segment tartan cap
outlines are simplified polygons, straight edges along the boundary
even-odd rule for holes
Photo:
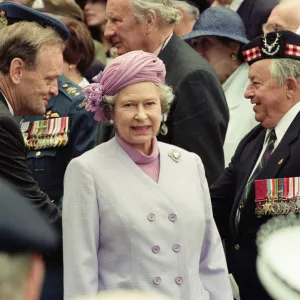
[[[247,44],[242,48],[242,52],[245,61],[250,65],[260,60],[267,59],[281,59],[286,58],[291,59],[300,60],[300,36],[293,32],[286,30],[282,31],[271,32],[257,37]]]
[[[18,22],[22,21],[35,22],[43,26],[48,26],[52,28],[60,35],[63,40],[66,40],[69,36],[69,31],[67,27],[59,21],[52,17],[48,16],[30,8],[20,4],[11,2],[2,2],[0,5],[0,29],[1,29],[8,25]]]

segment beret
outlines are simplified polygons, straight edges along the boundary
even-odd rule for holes
[[[300,36],[292,31],[285,30],[281,31],[271,32],[257,37],[247,44],[242,48],[242,52],[245,61],[250,65],[260,60],[267,59],[281,59],[286,58],[291,59],[300,60]]]
[[[1,26],[7,22],[6,25],[11,24],[22,21],[35,22],[45,27],[48,26],[52,28],[60,35],[63,40],[66,40],[69,36],[69,30],[64,24],[52,17],[48,16],[30,8],[17,3],[9,2],[0,2],[0,28],[4,28]]]
[[[59,245],[59,239],[58,235],[42,214],[33,207],[29,200],[17,193],[16,188],[11,185],[4,179],[0,176],[0,252],[14,253],[33,252],[50,252],[56,250]]]

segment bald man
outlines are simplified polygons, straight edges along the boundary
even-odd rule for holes
[[[295,32],[299,29],[300,23],[300,0],[289,0],[282,2],[273,9],[269,17],[267,23],[263,27],[264,32],[266,33],[279,30],[289,30]]]

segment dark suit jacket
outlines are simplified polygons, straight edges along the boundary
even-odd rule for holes
[[[158,140],[184,148],[199,155],[204,165],[207,179],[209,184],[213,183],[218,177],[224,169],[224,162],[223,145],[229,119],[229,114],[227,105],[220,82],[215,72],[209,63],[205,60],[187,44],[174,34],[169,42],[159,55],[166,67],[166,83],[173,88],[175,95],[175,99],[170,112],[167,123],[169,131],[166,136],[159,135]]]
[[[26,151],[22,134],[18,125],[10,113],[3,95],[0,91],[0,175],[15,186],[18,187],[22,194],[31,201],[34,206],[44,213],[50,222],[56,224],[60,229],[61,225],[61,212],[50,200],[46,194],[42,193],[38,185],[34,179],[26,163],[25,155]]]
[[[237,232],[234,225],[235,216],[242,193],[246,183],[257,161],[263,146],[266,130],[259,125],[252,130],[240,143],[232,160],[229,166],[211,187],[211,194],[214,214],[216,222],[222,237],[226,238],[228,242],[228,249],[227,249],[229,269],[233,274],[240,288],[241,295],[241,299],[270,299],[260,285],[256,273],[255,264],[257,255],[256,240],[256,234],[260,226],[270,218],[265,216],[260,218],[255,217],[255,196],[254,185],[251,189],[245,205],[241,212],[240,224]],[[295,177],[300,177],[300,157],[299,153],[300,149],[300,114],[299,112],[269,160],[260,172],[257,179],[265,179]],[[282,163],[277,163],[282,160]]]
[[[247,38],[251,40],[258,36],[262,34],[262,25],[267,22],[267,20],[273,8],[278,4],[278,0],[245,0],[241,5],[237,11],[243,21],[245,25]]]

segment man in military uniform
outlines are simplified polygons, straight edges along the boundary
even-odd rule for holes
[[[228,265],[239,287],[241,300],[271,299],[261,286],[256,273],[256,263],[257,253],[256,238],[257,232],[261,225],[271,218],[280,215],[300,213],[300,158],[299,154],[300,148],[300,36],[290,31],[277,31],[256,38],[243,48],[243,54],[246,62],[250,65],[249,76],[250,82],[245,93],[245,98],[249,99],[254,106],[255,118],[260,124],[247,134],[240,143],[228,167],[212,186],[211,191],[212,202],[215,219],[221,235],[227,240],[227,251]]]
[[[0,4],[0,91],[0,173],[23,192],[25,196],[33,202],[35,206],[46,213],[50,221],[61,227],[61,213],[57,206],[49,200],[46,194],[42,192],[35,179],[41,183],[44,191],[51,186],[51,180],[60,180],[61,185],[48,190],[58,202],[62,194],[62,180],[65,166],[72,157],[80,154],[89,143],[85,133],[81,141],[77,141],[83,128],[88,125],[89,119],[87,115],[83,113],[82,98],[74,85],[64,82],[67,96],[57,99],[51,99],[51,96],[58,96],[58,85],[57,80],[62,73],[63,61],[62,53],[64,42],[68,37],[68,29],[58,21],[26,7],[14,3],[6,2]],[[62,271],[61,252],[50,257],[46,256],[47,267],[51,264],[51,268],[47,268],[46,283],[53,278],[58,278],[58,287],[62,296]],[[41,173],[43,175],[34,178],[27,165],[25,155],[26,149],[24,143],[31,150],[39,149],[39,152],[35,152],[35,157],[42,157],[38,164],[36,160],[31,163],[32,171]],[[23,123],[22,132],[12,116],[41,115],[39,124],[33,123]],[[58,172],[49,175],[49,165]],[[51,156],[52,161],[48,160],[48,167],[45,158]],[[57,151],[53,147],[61,147],[61,152]],[[63,299],[59,295],[50,299]],[[52,277],[52,271],[58,267],[59,272],[55,271]],[[56,102],[62,102],[56,105],[59,109],[53,108]],[[57,158],[67,157],[63,162]],[[56,284],[50,288],[55,292]],[[73,135],[69,134],[72,129]],[[28,22],[19,22],[24,20]]]

